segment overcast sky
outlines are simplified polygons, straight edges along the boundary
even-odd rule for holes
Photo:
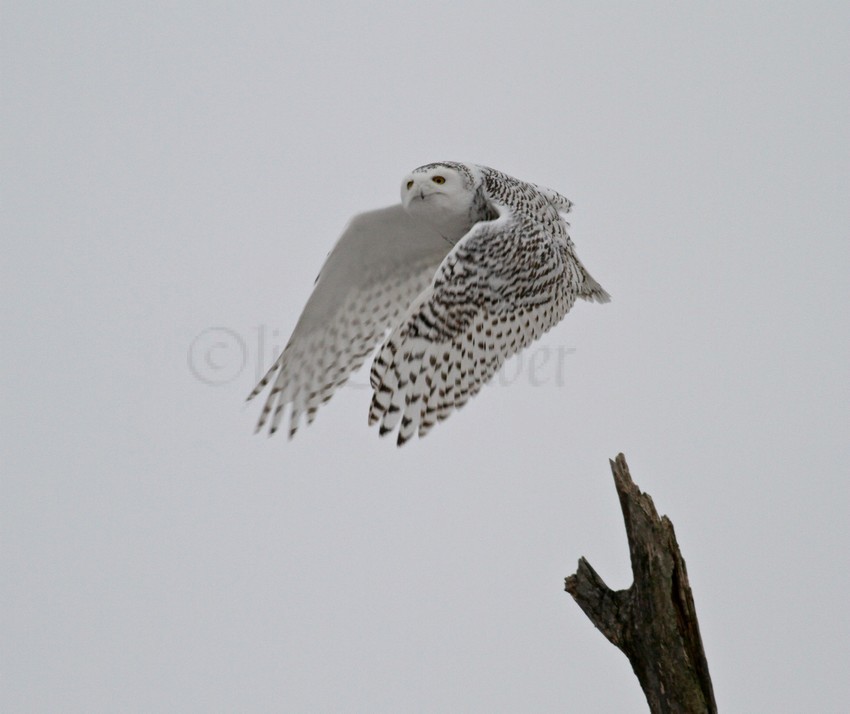
[[[844,712],[850,698],[848,638],[850,270],[850,6],[844,2],[750,3],[441,2],[418,3],[8,2],[2,12],[2,203],[3,279],[0,708],[8,712],[640,712],[647,706],[626,658],[597,632],[562,587],[583,554],[613,588],[631,584],[628,550],[607,460],[623,450],[637,482],[673,520],[688,566],[718,704],[725,712]],[[571,232],[582,261],[614,298],[608,306],[582,303],[460,412],[402,450],[367,427],[368,381],[361,373],[293,440],[252,435],[260,404],[242,402],[295,324],[322,261],[351,214],[397,202],[399,179],[414,166],[445,159],[482,163],[562,192],[575,202]]]

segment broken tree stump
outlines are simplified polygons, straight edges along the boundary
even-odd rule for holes
[[[623,453],[610,462],[625,522],[634,581],[627,590],[611,591],[583,556],[579,561],[576,573],[566,578],[564,587],[596,627],[627,656],[640,683],[653,714],[716,714],[717,710],[685,564],[676,539],[672,522],[665,516],[659,517],[650,495],[641,492],[632,480]]]

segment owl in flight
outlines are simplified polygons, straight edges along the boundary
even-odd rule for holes
[[[381,343],[371,370],[372,397],[368,423],[379,423],[381,436],[398,429],[397,444],[402,445],[416,433],[421,437],[475,395],[509,358],[559,322],[578,298],[603,303],[611,298],[579,262],[563,216],[570,211],[571,202],[556,192],[483,166],[444,161],[419,167],[402,179],[401,204],[355,215],[328,256],[287,346],[247,399],[251,399],[272,384],[256,428],[275,433],[289,403],[289,436],[294,435],[303,414],[310,424],[317,411]]]

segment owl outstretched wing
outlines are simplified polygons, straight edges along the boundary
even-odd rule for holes
[[[510,356],[521,350],[561,320],[578,297],[603,302],[610,298],[577,259],[560,213],[570,206],[559,204],[536,187],[491,171],[486,177],[489,199],[499,215],[496,220],[477,223],[440,264],[433,283],[418,296],[400,323],[387,338],[373,364],[370,380],[374,391],[369,417],[370,424],[380,422],[381,435],[398,430],[397,444],[402,445],[416,433],[423,437],[436,422],[444,419],[474,396]]]
[[[312,293],[284,350],[249,396],[250,400],[272,384],[257,426],[258,431],[268,424],[270,435],[279,428],[285,408],[289,403],[289,436],[297,431],[302,413],[311,423],[317,411],[366,359],[386,333],[404,314],[413,300],[432,280],[436,269],[452,247],[439,233],[408,215],[400,205],[359,214],[352,219],[323,265]]]

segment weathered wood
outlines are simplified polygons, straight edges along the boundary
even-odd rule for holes
[[[619,454],[611,466],[624,518],[629,546],[634,582],[627,590],[612,591],[585,559],[580,559],[576,573],[566,578],[565,588],[597,628],[627,656],[640,683],[653,714],[716,714],[717,710],[686,568],[671,522],[666,516],[659,517],[650,495],[641,492],[632,480],[623,454]]]

